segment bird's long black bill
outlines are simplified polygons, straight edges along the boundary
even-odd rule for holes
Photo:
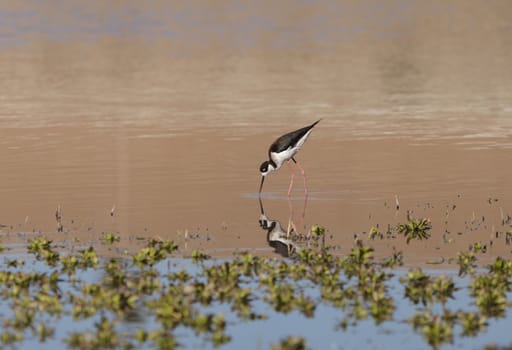
[[[261,182],[259,190],[259,194],[261,194],[262,189],[265,177],[263,175],[261,181]]]

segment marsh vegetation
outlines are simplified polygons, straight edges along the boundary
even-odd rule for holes
[[[405,266],[402,252],[378,258],[372,245],[375,240],[429,240],[430,221],[408,217],[408,221],[397,225],[383,235],[374,227],[365,239],[356,239],[349,254],[341,254],[325,242],[326,228],[315,224],[306,235],[290,235],[287,239],[299,247],[287,258],[268,258],[245,252],[238,252],[231,258],[213,259],[205,252],[198,249],[184,255],[176,243],[159,239],[145,239],[137,251],[126,251],[111,257],[101,256],[93,246],[67,251],[60,249],[50,240],[43,237],[31,238],[26,245],[26,254],[4,249],[0,281],[2,324],[0,339],[3,348],[42,348],[58,345],[73,349],[171,349],[197,346],[227,348],[239,346],[242,339],[249,339],[249,348],[300,349],[329,345],[341,347],[346,335],[354,333],[364,341],[376,337],[393,344],[391,337],[404,338],[404,334],[414,335],[411,346],[437,349],[450,344],[461,345],[477,338],[491,344],[486,335],[490,326],[506,320],[512,283],[512,261],[497,256],[490,264],[479,264],[477,255],[486,253],[479,243],[449,259],[454,266],[440,271]],[[123,241],[119,234],[105,233],[99,243],[104,248],[122,247]],[[320,341],[307,330],[300,328],[311,320],[316,332],[331,340]],[[283,324],[267,333],[260,327],[269,321]],[[377,330],[380,334],[367,334],[367,329]]]

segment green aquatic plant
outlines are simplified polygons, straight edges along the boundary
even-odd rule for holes
[[[93,247],[90,247],[86,249],[81,251],[78,257],[79,262],[78,266],[83,269],[91,268],[95,268],[98,264],[99,260],[96,252]]]
[[[20,262],[12,263],[7,258],[0,272],[0,296],[9,307],[0,337],[0,347],[21,346],[26,339],[40,340],[41,344],[58,335],[58,321],[68,317],[78,324],[95,325],[88,329],[79,329],[64,336],[69,349],[132,349],[147,348],[170,349],[185,347],[177,341],[187,338],[186,332],[199,336],[211,347],[228,343],[232,324],[267,318],[265,311],[282,314],[295,313],[307,318],[314,317],[319,305],[337,308],[340,314],[337,323],[341,329],[358,325],[359,321],[370,319],[377,324],[388,321],[399,322],[405,319],[396,319],[395,310],[401,296],[395,296],[393,268],[404,263],[401,251],[384,257],[358,239],[349,254],[341,255],[335,247],[314,245],[311,241],[291,259],[261,257],[245,252],[235,254],[232,258],[189,265],[193,261],[202,261],[204,252],[197,251],[196,259],[188,255],[187,268],[181,268],[182,259],[173,259],[178,247],[172,242],[152,238],[137,252],[109,258],[102,257],[91,247],[78,251],[58,253],[51,241],[39,238],[31,241],[30,252],[43,261],[55,254],[59,257],[41,273],[29,271]],[[469,289],[465,289],[477,309],[471,312],[450,311],[449,306],[459,288],[453,279],[443,275],[429,274],[420,269],[411,269],[399,281],[404,289],[407,304],[415,309],[415,317],[404,317],[434,350],[454,340],[454,329],[460,329],[460,336],[475,336],[484,331],[489,317],[503,317],[509,306],[507,297],[512,287],[512,261],[499,257],[488,265],[488,272],[482,275],[474,271],[476,267],[475,248],[468,252],[459,254],[458,261],[465,274],[471,272]],[[301,338],[287,337],[272,346],[280,348],[305,348],[308,344]],[[141,328],[125,330],[126,320],[151,319],[151,329],[136,323]],[[325,235],[321,228],[312,227],[321,235]],[[93,270],[94,279],[88,278]]]
[[[408,270],[407,277],[400,278],[400,282],[406,284],[405,289],[405,296],[415,304],[422,303],[424,306],[435,302],[439,302],[444,306],[448,299],[453,299],[453,295],[458,289],[452,279],[442,276],[434,278],[426,274],[420,269]]]
[[[172,350],[176,348],[180,345],[171,330],[164,328],[158,329],[151,332],[146,336],[155,345],[157,349],[162,350]]]
[[[505,308],[507,305],[507,299],[506,294],[510,289],[510,280],[504,277],[493,273],[474,277],[470,285],[470,292],[471,296],[475,297],[475,304],[483,315],[487,317],[502,317],[505,313]]]
[[[47,240],[43,238],[39,238],[29,241],[27,248],[28,252],[36,255],[37,260],[43,260],[50,266],[55,266],[59,258],[59,254],[53,251],[52,242],[51,240]]]
[[[473,273],[476,266],[475,262],[478,260],[472,252],[460,252],[457,256],[457,262],[459,266],[459,276],[464,276],[469,273],[471,274]]]
[[[434,279],[431,283],[430,287],[432,292],[433,300],[440,303],[444,306],[448,300],[454,298],[454,293],[459,289],[455,285],[454,281],[452,279],[445,276],[441,276]]]
[[[272,344],[272,350],[305,350],[309,349],[306,341],[304,338],[297,336],[289,336],[280,341],[279,344]]]
[[[81,269],[96,268],[99,262],[99,259],[97,254],[93,247],[88,248],[80,251],[78,255],[74,255],[60,256],[61,270],[63,272],[73,276],[76,272],[76,269]]]
[[[507,245],[510,245],[512,241],[512,229],[511,229],[506,232],[505,233],[505,241]]]
[[[126,269],[119,260],[111,259],[103,263],[103,268],[105,272],[103,279],[103,283],[106,287],[118,289],[124,287],[127,282],[127,273]]]
[[[512,261],[503,259],[504,258],[498,257],[497,257],[494,262],[490,265],[489,266],[489,272],[498,275],[505,277],[503,278],[508,278],[512,277]]]
[[[150,239],[147,243],[146,247],[144,247],[137,252],[132,258],[134,263],[139,267],[152,266],[166,258],[169,255],[175,252],[178,248],[176,244],[171,241],[165,241],[154,239]]]
[[[398,225],[398,229],[399,233],[403,234],[406,239],[407,244],[412,240],[421,240],[430,238],[430,234],[429,232],[432,228],[430,220],[426,218],[415,219],[408,215],[407,217],[408,221],[407,223],[401,224]]]
[[[162,239],[150,238],[147,242],[146,246],[148,247],[152,247],[165,252],[168,254],[172,254],[178,250],[178,246],[175,242],[171,241],[163,240]]]
[[[383,233],[379,231],[380,230],[376,227],[371,227],[371,228],[368,233],[368,239],[370,240],[374,240],[377,238],[381,239],[381,241],[385,237]]]
[[[454,318],[450,314],[438,315],[434,315],[428,310],[422,313],[418,313],[412,318],[411,322],[415,330],[419,330],[430,346],[434,349],[439,349],[442,344],[453,342],[453,336]]]
[[[77,266],[78,268],[79,262],[77,256],[73,255],[69,255],[67,256],[61,256],[60,259],[61,267],[61,271],[70,275],[75,275],[76,271]]]
[[[74,320],[86,319],[91,317],[96,314],[97,310],[95,306],[84,298],[76,296],[72,296],[69,301],[73,303],[72,316]]]
[[[314,225],[311,227],[310,234],[313,238],[319,238],[324,236],[326,231],[325,227],[318,225]]]
[[[118,333],[115,329],[115,324],[107,319],[106,317],[102,317],[99,322],[94,323],[95,332],[86,333],[72,332],[66,340],[68,347],[72,349],[113,349],[120,348],[122,343]]]
[[[8,267],[17,268],[25,265],[25,260],[17,259],[10,259],[6,258],[5,261],[6,266]]]
[[[474,336],[479,335],[477,334],[486,330],[487,322],[487,318],[479,313],[475,312],[459,312],[457,316],[460,323],[462,327],[462,336]]]
[[[404,257],[402,252],[398,252],[394,251],[391,255],[384,259],[381,265],[383,268],[387,268],[392,269],[398,266],[403,266],[404,262]]]
[[[132,259],[135,264],[140,267],[152,266],[157,263],[164,259],[169,255],[174,253],[178,250],[178,246],[172,241],[166,241],[159,239],[152,238],[147,241],[146,246],[139,250],[136,254],[132,256]]]
[[[0,334],[0,342],[5,345],[9,345],[11,346],[24,340],[24,337],[23,332],[19,331],[11,331],[6,328],[8,327],[4,327],[4,328]]]
[[[373,262],[373,255],[374,249],[371,247],[363,245],[362,241],[357,241],[356,247],[352,249],[349,255],[348,259],[344,260],[343,265],[344,270],[346,274],[349,278],[355,276],[361,275],[366,269],[370,267]]]
[[[38,324],[36,332],[39,341],[41,342],[45,342],[48,338],[52,338],[53,337],[55,332],[55,328],[51,327],[49,327],[44,323],[42,322]]]
[[[197,263],[206,260],[210,259],[211,257],[207,254],[199,250],[193,250],[191,254],[191,257],[193,261]]]
[[[380,324],[384,321],[391,320],[395,309],[394,303],[394,299],[392,297],[388,296],[385,290],[380,290],[372,293],[370,299],[370,314],[376,323],[376,324]]]
[[[39,311],[43,311],[51,316],[60,316],[63,312],[64,307],[60,295],[51,293],[45,290],[40,290],[35,296],[33,301],[31,301],[30,306],[34,308]]]
[[[277,312],[288,313],[294,310],[299,310],[305,317],[313,317],[316,306],[315,302],[311,298],[301,294],[297,296],[295,288],[290,284],[275,284],[269,288],[268,293],[264,298]]]
[[[471,244],[469,248],[469,251],[472,251],[476,253],[486,253],[488,247],[480,242],[476,242],[472,244]]]
[[[433,300],[432,295],[432,291],[430,287],[431,283],[431,277],[418,268],[418,269],[409,270],[406,277],[401,277],[399,282],[406,284],[405,289],[405,297],[411,300],[414,304],[418,304],[420,302],[425,305]]]
[[[111,245],[117,242],[120,242],[120,235],[117,235],[110,232],[106,232],[108,233],[104,233],[101,239],[103,241]]]

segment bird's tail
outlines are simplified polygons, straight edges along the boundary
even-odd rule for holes
[[[319,123],[322,119],[321,117],[320,119],[319,119],[312,124],[311,123],[310,128],[314,127],[315,125]]]

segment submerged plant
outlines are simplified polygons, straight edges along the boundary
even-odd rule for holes
[[[307,343],[305,339],[301,337],[297,336],[289,336],[280,341],[279,344],[272,344],[272,350],[304,350],[308,349]]]
[[[477,258],[475,256],[472,252],[462,252],[457,255],[457,261],[459,265],[459,276],[464,276],[468,273],[473,273],[476,266],[475,262],[476,262]]]
[[[434,315],[429,311],[420,314],[416,314],[411,321],[415,330],[419,330],[428,343],[434,349],[439,349],[442,344],[447,343],[453,343],[453,333],[454,319],[448,315]]]
[[[413,270],[409,270],[407,276],[400,278],[400,283],[406,283],[405,290],[405,296],[409,299],[415,304],[417,304],[420,302],[424,305],[432,301],[432,291],[430,287],[431,283],[431,277],[423,273],[422,269],[417,269]]]
[[[157,239],[150,239],[147,243],[146,247],[142,248],[139,252],[134,255],[133,258],[134,263],[140,267],[151,266],[166,258],[170,254],[174,253],[178,248],[174,242],[170,241],[165,241]]]
[[[479,333],[485,331],[487,324],[487,317],[484,316],[476,312],[461,312],[457,315],[463,330],[462,333],[463,336],[475,336]]]
[[[53,266],[56,264],[59,258],[59,254],[53,251],[52,242],[51,240],[47,240],[43,238],[39,238],[30,241],[27,247],[28,252],[36,255],[37,260],[44,260],[48,265]]]
[[[488,274],[480,276],[474,278],[470,286],[471,292],[471,296],[476,297],[475,303],[484,316],[489,317],[500,317],[504,316],[507,303],[506,293],[510,288],[510,282],[508,279],[496,274]]]
[[[191,256],[191,257],[194,262],[199,262],[210,259],[210,256],[207,254],[199,250],[193,250]]]

